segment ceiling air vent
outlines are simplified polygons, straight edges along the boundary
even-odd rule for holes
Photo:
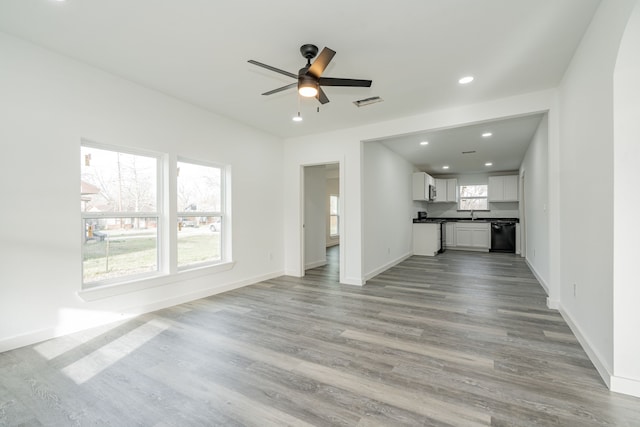
[[[353,102],[357,107],[361,107],[376,103],[381,102],[384,100],[378,96],[374,96],[376,97],[371,97],[359,100],[357,100]]]

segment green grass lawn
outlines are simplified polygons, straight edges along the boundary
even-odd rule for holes
[[[157,250],[155,237],[127,239],[120,240],[116,238],[99,242],[94,241],[84,245],[83,258],[83,275],[85,283],[120,277],[140,273],[157,271]],[[220,236],[218,232],[178,237],[178,265],[183,266],[195,263],[220,260],[221,256],[220,251]]]

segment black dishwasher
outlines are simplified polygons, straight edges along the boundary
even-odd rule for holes
[[[490,251],[495,252],[515,253],[516,227],[516,222],[510,221],[496,221],[491,223],[491,247]]]

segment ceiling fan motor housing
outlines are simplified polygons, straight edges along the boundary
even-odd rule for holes
[[[312,44],[305,44],[300,47],[300,51],[303,57],[304,57],[309,60],[315,57],[319,51],[318,47]]]

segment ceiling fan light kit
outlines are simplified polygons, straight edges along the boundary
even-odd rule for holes
[[[325,104],[330,101],[322,89],[322,86],[365,87],[371,87],[372,80],[353,79],[322,77],[324,71],[337,52],[325,47],[318,56],[319,48],[312,44],[306,44],[301,46],[300,51],[303,57],[307,59],[307,64],[299,70],[297,75],[251,59],[247,62],[278,73],[296,79],[298,83],[293,83],[264,93],[261,95],[269,95],[283,91],[292,88],[297,87],[299,94],[305,97],[315,97],[321,104]],[[310,60],[317,56],[313,63]]]

